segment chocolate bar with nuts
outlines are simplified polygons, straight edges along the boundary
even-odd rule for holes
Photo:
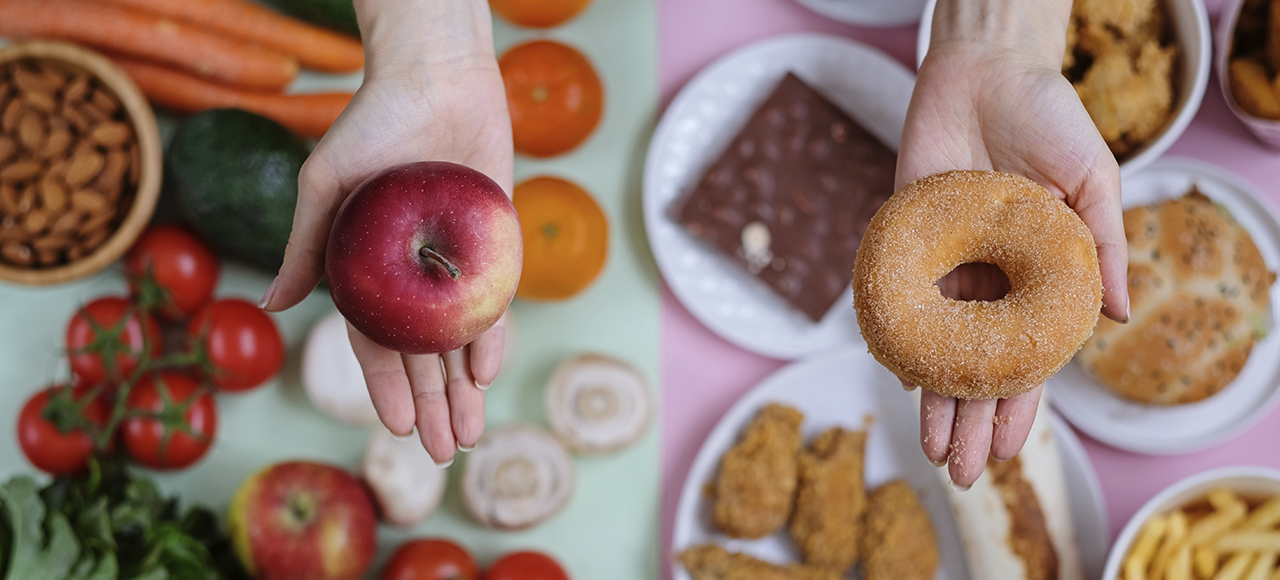
[[[672,218],[697,237],[740,264],[813,321],[818,322],[849,287],[858,245],[872,216],[893,191],[896,154],[826,98],[789,71],[717,159],[711,163],[694,187],[670,209]]]

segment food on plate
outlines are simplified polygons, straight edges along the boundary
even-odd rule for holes
[[[535,28],[550,28],[561,25],[578,15],[590,4],[591,0],[490,0],[489,4],[493,11],[514,24],[521,26]]]
[[[1280,86],[1276,82],[1276,72],[1280,66],[1280,3],[1267,0],[1249,0],[1242,2],[1235,29],[1232,34],[1229,51],[1227,76],[1230,89],[1229,100],[1233,97],[1235,102],[1246,114],[1266,119],[1280,120]]]
[[[871,216],[893,192],[896,155],[847,114],[791,72],[786,74],[687,194],[670,207],[670,215],[690,233],[740,265],[771,288],[774,293],[812,321],[818,322],[841,297],[847,295],[857,248]]]
[[[527,550],[505,553],[494,561],[485,572],[485,580],[569,580],[569,575],[562,565],[553,557],[542,552]]]
[[[463,547],[452,541],[442,538],[415,538],[404,542],[397,548],[381,571],[379,580],[480,580],[480,574],[478,566],[471,554]]]
[[[301,367],[301,381],[308,398],[324,413],[344,423],[357,426],[370,426],[379,424],[379,419],[371,399],[360,364],[351,346],[345,319],[335,310],[321,318],[312,328],[303,348]]]
[[[68,323],[65,335],[65,341],[70,369],[76,378],[86,384],[98,384],[106,381],[114,385],[130,376],[143,360],[156,358],[162,351],[160,327],[155,320],[141,315],[141,311],[125,297],[102,296],[93,299],[77,310]]]
[[[1036,580],[1050,578],[1061,580],[1083,580],[1082,567],[1065,486],[1062,464],[1049,419],[1048,397],[1042,397],[1026,444],[1016,457],[1006,462],[988,461],[986,469],[969,490],[957,490],[948,485],[948,496],[964,548],[970,578],[999,578],[1003,580]],[[938,477],[948,484],[950,480],[946,469],[938,469]]]
[[[378,506],[381,518],[395,526],[406,528],[420,524],[436,511],[444,494],[447,482],[446,471],[435,463],[418,437],[398,438],[384,428],[374,429],[369,441],[361,465],[361,474],[367,483]]]
[[[867,432],[832,427],[818,435],[798,456],[798,481],[793,512],[790,519],[789,531],[806,564],[844,573],[858,560],[858,547],[863,515],[867,505],[863,469]]]
[[[1206,495],[1171,511],[1152,515],[1142,525],[1125,555],[1121,566],[1119,580],[1177,578],[1190,580],[1209,579],[1247,580],[1275,578],[1280,572],[1277,555],[1280,551],[1280,496],[1259,497],[1242,494],[1224,486],[1215,488]]]
[[[297,176],[310,151],[301,139],[279,124],[259,115],[234,109],[218,109],[195,114],[183,121],[172,137],[165,156],[165,181],[182,216],[221,256],[237,260],[274,275],[278,272],[292,227],[298,189]]]
[[[865,580],[929,580],[933,578],[939,562],[939,557],[935,533],[927,511],[921,506],[914,490],[905,480],[897,479],[880,485],[867,494],[867,504],[865,516],[858,542],[862,557],[861,571]]]
[[[678,555],[678,559],[694,580],[838,580],[843,577],[840,573],[821,567],[799,564],[791,564],[781,565],[758,559],[745,553],[730,552],[722,547],[714,544],[702,544],[685,549]]]
[[[183,225],[172,223],[164,223],[148,227],[128,251],[123,261],[123,272],[129,283],[131,295],[140,301],[145,300],[155,304],[156,313],[170,320],[181,320],[193,315],[211,300],[219,279],[220,263],[214,252],[204,241]],[[143,292],[155,294],[143,296]]]
[[[362,577],[369,567],[376,552],[377,521],[373,505],[362,483],[353,475],[338,467],[309,461],[292,461],[268,465],[242,482],[231,502],[227,525],[236,554],[247,571],[257,580],[290,580],[298,578],[321,580],[355,580]]]
[[[80,68],[49,59],[26,59],[0,63],[0,263],[14,267],[50,268],[74,262],[100,249],[128,213],[141,177],[140,146],[131,120],[119,97],[103,81]],[[0,4],[0,29],[5,28],[3,13],[20,7],[24,2]]]
[[[1028,178],[994,171],[952,171],[919,178],[896,193],[875,215],[859,249],[854,274],[854,298],[859,327],[874,358],[899,377],[943,395],[967,399],[1009,398],[1040,385],[1070,360],[1093,331],[1101,306],[1102,286],[1094,240],[1088,228],[1068,205]],[[942,296],[934,283],[962,264],[976,262],[994,264],[1007,276],[1011,288],[1005,296],[995,301],[955,300]]]
[[[94,438],[100,433],[88,431],[78,418],[100,427],[105,425],[109,414],[108,403],[103,397],[63,385],[49,387],[36,391],[21,408],[16,422],[17,438],[20,448],[30,463],[42,471],[55,475],[69,475],[83,472],[96,448]],[[59,426],[69,423],[65,429]],[[72,414],[68,421],[67,414]]]
[[[604,96],[602,84],[591,62],[575,48],[553,40],[537,39],[510,47],[497,61],[505,87],[512,127],[513,146],[516,152],[535,157],[550,157],[565,153],[579,146],[594,131],[603,114]]]
[[[208,380],[219,390],[225,392],[243,392],[260,386],[277,375],[283,365],[285,350],[283,339],[272,316],[252,303],[241,298],[220,298],[203,307],[187,325],[188,335],[197,346],[197,352],[208,357]]]
[[[538,176],[522,182],[514,187],[512,202],[519,216],[524,244],[524,262],[516,294],[521,299],[542,300],[562,300],[579,294],[598,277],[605,265],[609,243],[609,225],[604,211],[588,192],[570,181],[550,176]]]
[[[569,358],[559,365],[548,382],[544,398],[548,418],[554,432],[574,450],[587,453],[606,453],[618,451],[632,445],[647,431],[651,415],[651,403],[648,383],[640,371],[625,361],[610,356],[593,353],[582,353]]]
[[[201,459],[211,447],[218,428],[217,408],[211,393],[189,374],[173,371],[161,371],[144,375],[131,389],[125,402],[129,413],[120,424],[120,438],[130,457],[140,465],[159,470],[180,469],[188,467]]]
[[[467,509],[476,521],[491,528],[513,530],[527,529],[544,521],[559,512],[567,504],[575,485],[574,465],[567,449],[555,436],[540,427],[526,424],[513,423],[488,432],[468,456],[462,478],[463,495]]]
[[[1077,0],[1073,7],[1063,72],[1073,84],[1086,109],[1113,153],[1122,159],[1132,154],[1155,138],[1171,118],[1174,99],[1173,71],[1179,52],[1167,22],[1168,17],[1162,0]]]
[[[797,486],[798,456],[802,441],[800,426],[804,416],[797,410],[779,403],[771,403],[762,408],[745,428],[739,440],[722,457],[712,491],[714,503],[712,517],[715,527],[728,536],[740,538],[760,538],[773,532],[785,524],[791,513]]]
[[[7,0],[0,4],[0,36],[12,38],[48,38],[65,40],[90,46],[100,50],[149,59],[227,84],[263,90],[279,90],[295,79],[299,70],[298,60],[293,57],[258,44],[217,34],[201,27],[157,15],[84,0]]]
[[[451,162],[416,162],[388,168],[371,177],[348,196],[334,218],[324,258],[326,275],[333,303],[351,325],[375,343],[398,352],[415,354],[448,352],[465,346],[494,325],[513,299],[521,272],[523,246],[519,220],[510,199],[497,183],[479,171]]]
[[[1084,368],[1115,394],[1137,402],[1168,405],[1200,401],[1224,389],[1241,371],[1255,342],[1269,330],[1269,293],[1275,278],[1247,231],[1222,207],[1194,188],[1182,197],[1124,211],[1124,223],[1129,251],[1128,285],[1131,303],[1131,320],[1124,326],[1104,319],[1078,356]]]

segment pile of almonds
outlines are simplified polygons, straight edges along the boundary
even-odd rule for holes
[[[140,174],[140,156],[137,141],[126,112],[117,97],[103,84],[85,72],[62,67],[57,63],[29,59],[0,64],[0,262],[11,266],[49,268],[72,262],[92,252],[109,237],[129,209]]]

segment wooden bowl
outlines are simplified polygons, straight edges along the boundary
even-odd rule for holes
[[[14,62],[35,63],[67,74],[67,79],[87,78],[91,96],[109,100],[114,97],[116,112],[103,116],[111,107],[100,103],[90,111],[80,105],[92,100],[72,101],[71,93],[79,94],[70,81],[53,91],[54,106],[31,97],[31,93],[47,93],[45,88],[23,92],[14,75],[0,74],[0,136],[4,136],[5,122],[12,130],[12,154],[0,153],[0,280],[29,285],[43,285],[63,283],[93,275],[122,257],[150,221],[161,191],[162,149],[155,116],[147,100],[128,75],[102,55],[77,45],[52,41],[26,41],[0,49],[0,69],[9,70]],[[9,103],[21,98],[23,111],[34,110],[30,140],[20,133],[26,112],[5,116]],[[30,162],[43,163],[40,175],[23,181],[13,177],[27,173],[13,167],[22,161],[24,153]],[[40,160],[38,151],[56,150],[54,132],[70,133],[70,144],[59,154]],[[111,122],[131,127],[133,136],[119,137],[125,131],[96,131]],[[107,176],[119,173],[123,156],[128,164],[116,187]],[[82,157],[95,157],[84,164],[91,168],[80,172],[75,167]],[[20,259],[24,255],[32,260],[30,265],[19,265]],[[93,175],[82,183],[76,175]],[[37,220],[30,215],[38,211],[44,214]],[[48,225],[38,230],[41,218]],[[3,181],[7,169],[11,181]],[[99,114],[97,118],[77,111]],[[50,180],[62,185],[45,185]]]

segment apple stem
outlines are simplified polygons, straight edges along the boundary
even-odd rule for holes
[[[462,274],[459,268],[458,268],[442,255],[429,247],[423,246],[419,252],[423,258],[437,262],[446,269],[452,279],[455,280]]]

